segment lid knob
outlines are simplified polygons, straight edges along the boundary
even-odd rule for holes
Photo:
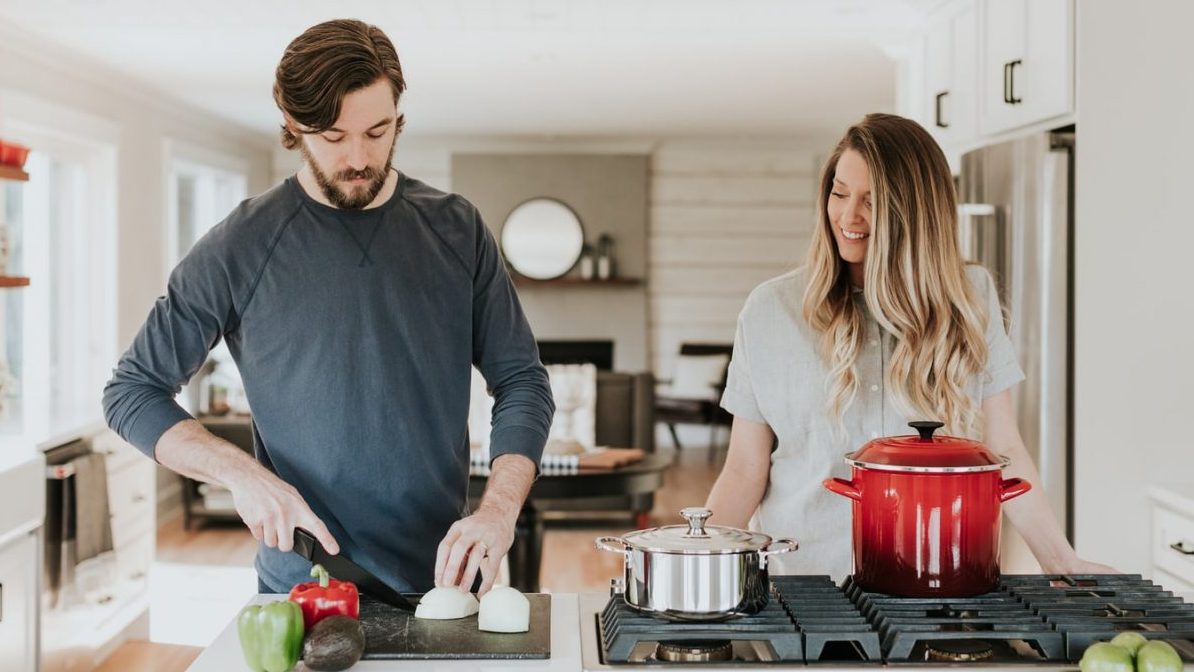
[[[704,523],[713,514],[710,509],[703,507],[686,507],[680,511],[680,515],[686,519],[689,525],[689,529],[685,536],[688,537],[707,537],[708,535],[704,528]]]
[[[922,441],[931,442],[935,431],[943,427],[945,423],[934,421],[914,421],[907,424],[917,430]]]

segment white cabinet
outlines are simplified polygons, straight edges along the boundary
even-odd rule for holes
[[[976,137],[978,129],[978,48],[979,40],[978,11],[973,1],[949,4],[930,19],[926,36],[924,57],[925,79],[923,106],[927,117],[922,122],[942,146],[946,148],[968,143]]]
[[[1153,579],[1171,590],[1184,591],[1194,591],[1194,483],[1189,485],[1155,486],[1151,489],[1153,528],[1151,550]]]
[[[0,546],[0,661],[5,672],[36,672],[38,659],[37,642],[38,618],[38,573],[40,569],[38,549],[40,538],[36,533],[24,533]]]
[[[1073,112],[1074,60],[1073,0],[983,0],[981,4],[982,44],[979,81],[981,87],[979,129],[982,134],[991,135]]]
[[[83,672],[93,669],[126,640],[148,638],[148,578],[154,555],[156,532],[156,464],[105,428],[89,439],[93,450],[105,456],[114,552],[81,564],[76,568],[75,585],[76,597],[69,603],[43,613],[42,672]]]

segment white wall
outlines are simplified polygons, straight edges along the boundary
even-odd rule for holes
[[[652,368],[663,378],[671,375],[680,344],[687,341],[732,343],[738,314],[750,290],[762,282],[794,268],[803,261],[815,220],[815,194],[819,163],[837,139],[820,142],[780,143],[755,140],[663,143],[654,154],[651,173],[650,270],[650,336],[652,344]]]
[[[1194,3],[1160,0],[1077,3],[1077,113],[1075,321],[1076,357],[1076,543],[1080,553],[1130,572],[1147,572],[1151,528],[1146,489],[1151,482],[1194,482],[1194,440],[1189,418],[1194,417],[1194,297],[1189,269],[1194,240],[1190,198],[1194,177],[1194,91],[1189,70],[1194,54],[1188,28],[1194,24]]]

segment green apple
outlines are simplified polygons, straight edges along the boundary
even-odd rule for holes
[[[1134,631],[1127,631],[1119,634],[1109,641],[1111,644],[1119,646],[1127,650],[1134,656],[1135,656],[1140,648],[1146,644],[1148,640],[1142,635]]]
[[[1136,666],[1137,672],[1181,672],[1183,668],[1183,662],[1180,656],[1174,648],[1166,642],[1161,640],[1151,640],[1138,650],[1136,658]]]
[[[1098,642],[1087,648],[1079,662],[1080,672],[1136,672],[1131,653],[1125,648],[1106,642]]]

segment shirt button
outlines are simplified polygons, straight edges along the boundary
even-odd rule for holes
[[[872,439],[877,438],[878,438],[879,434],[878,432],[871,432],[870,436],[871,436]]]
[[[870,389],[871,389],[872,392],[876,392],[879,390],[879,386],[877,385],[872,385]]]
[[[879,341],[875,339],[873,339],[870,341],[870,345],[874,347],[879,345]]]

